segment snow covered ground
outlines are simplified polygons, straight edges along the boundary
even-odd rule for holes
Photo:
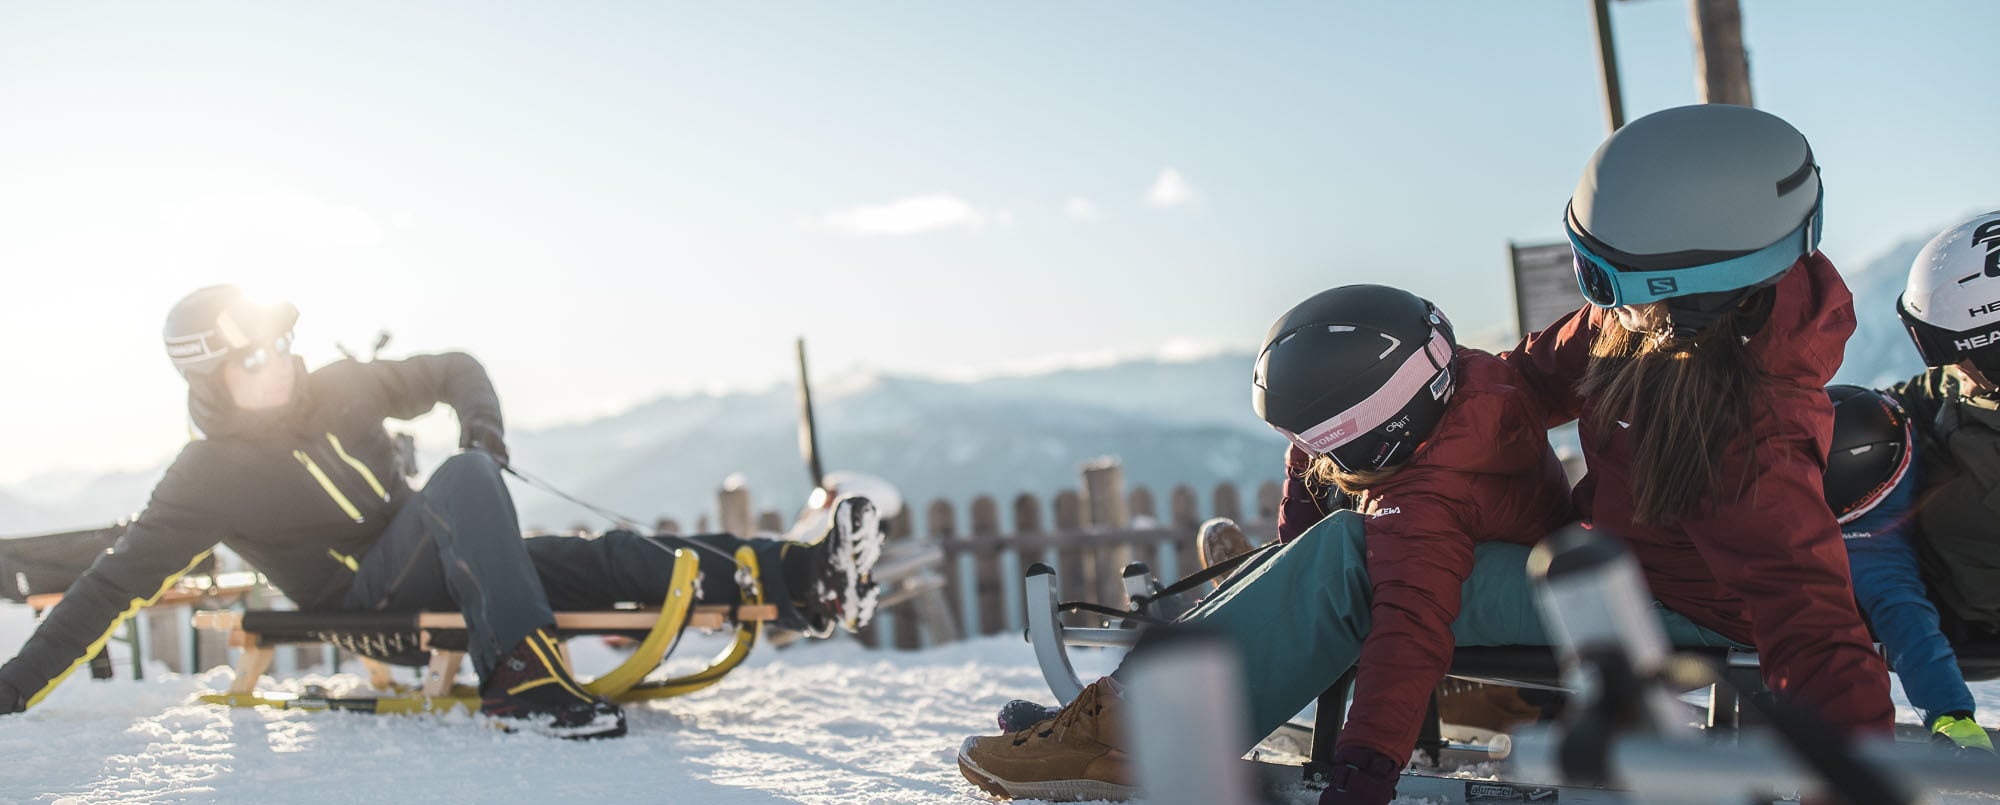
[[[988,801],[957,775],[954,749],[965,735],[993,730],[994,712],[1010,698],[1048,699],[1028,646],[1016,637],[993,637],[917,653],[876,653],[844,640],[762,649],[719,686],[689,696],[630,708],[628,737],[604,742],[565,742],[493,731],[464,716],[401,717],[245,710],[189,703],[195,694],[226,688],[231,673],[222,667],[190,678],[158,671],[142,682],[70,680],[33,711],[0,720],[0,802],[489,802],[548,796],[565,801],[709,803],[959,803]],[[25,607],[0,604],[0,654],[9,654],[33,628]],[[572,643],[580,672],[608,669],[615,657],[592,640]],[[1986,717],[2000,712],[2000,684],[1985,683],[1978,692]],[[686,657],[706,657],[722,644],[714,640],[682,647]],[[337,690],[360,685],[358,676],[311,678]],[[1946,802],[1996,802],[1999,798],[1960,798]]]

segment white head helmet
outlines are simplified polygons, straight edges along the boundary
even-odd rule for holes
[[[2000,379],[2000,210],[1980,215],[1947,229],[1927,244],[1914,261],[1904,293],[1898,300],[1898,311],[1927,366],[1938,367],[1968,360],[1986,376]]]

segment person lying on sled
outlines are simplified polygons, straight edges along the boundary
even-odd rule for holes
[[[1804,137],[1777,117],[1741,106],[1707,105],[1666,110],[1634,121],[1606,140],[1589,162],[1566,215],[1586,304],[1494,362],[1460,350],[1463,369],[1431,358],[1396,368],[1407,377],[1392,388],[1362,367],[1335,376],[1324,397],[1364,401],[1323,421],[1263,403],[1259,412],[1306,450],[1327,454],[1381,497],[1358,512],[1335,511],[1186,616],[1235,642],[1244,657],[1247,735],[1268,735],[1365,655],[1323,803],[1381,805],[1391,800],[1432,690],[1457,645],[1548,645],[1525,570],[1528,547],[1558,521],[1566,495],[1587,523],[1628,540],[1657,599],[1668,637],[1678,645],[1755,645],[1767,685],[1846,732],[1888,735],[1893,722],[1886,671],[1855,608],[1838,526],[1822,498],[1821,477],[1832,411],[1823,391],[1853,327],[1851,299],[1834,268],[1816,249],[1820,202],[1817,170]],[[1002,796],[1127,797],[1133,792],[1115,676],[1094,683],[1055,717],[1010,735],[970,738],[959,751],[962,774]],[[1411,337],[1339,321],[1281,323],[1258,363],[1263,397],[1283,387],[1275,356],[1304,332],[1361,334],[1394,366]],[[1566,490],[1544,430],[1579,419],[1588,473],[1574,490]],[[1505,460],[1477,450],[1511,451]]]
[[[1939,613],[1928,596],[1912,534],[1920,481],[1912,423],[1892,397],[1858,386],[1837,385],[1826,388],[1835,408],[1835,423],[1825,476],[1825,500],[1841,524],[1857,601],[1868,623],[1884,647],[1910,701],[1935,740],[1963,748],[1994,752],[1991,739],[1973,718],[1976,705],[1959,666],[1953,646],[1940,627]]]
[[[605,609],[619,602],[660,603],[669,584],[675,548],[689,548],[702,564],[701,602],[738,602],[736,547],[752,546],[765,599],[779,604],[783,624],[824,635],[834,623],[852,630],[872,608],[871,566],[879,552],[878,520],[872,504],[860,497],[842,503],[824,537],[811,545],[719,535],[681,540],[618,532],[591,540],[560,536],[523,539],[501,472],[508,458],[498,400],[482,365],[464,353],[447,353],[365,363],[339,361],[310,372],[289,351],[297,310],[288,303],[260,304],[226,284],[197,290],[173,306],[164,331],[167,354],[188,382],[188,406],[196,438],[182,449],[124,536],[73,583],[14,658],[0,668],[0,714],[32,708],[101,647],[121,622],[161,594],[219,544],[228,546],[305,611],[457,610],[467,619],[469,655],[481,681],[482,711],[508,724],[562,737],[609,737],[624,734],[621,709],[583,691],[565,666],[553,632],[555,610]],[[455,409],[464,451],[442,463],[419,491],[394,470],[395,449],[383,421],[421,416],[441,402]]]

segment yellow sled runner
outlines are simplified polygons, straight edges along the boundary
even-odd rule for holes
[[[266,707],[297,710],[334,710],[383,714],[440,713],[459,708],[476,714],[481,701],[476,689],[455,683],[464,654],[466,626],[463,614],[450,612],[308,612],[306,611],[199,612],[195,617],[196,629],[230,631],[230,645],[241,650],[233,683],[227,692],[200,696],[201,702],[238,707]],[[619,703],[680,696],[714,685],[746,659],[760,635],[763,622],[777,619],[777,606],[764,603],[754,582],[743,590],[743,602],[733,605],[694,605],[698,561],[690,551],[677,549],[669,591],[659,608],[555,613],[557,636],[620,635],[638,639],[637,647],[621,664],[584,685],[589,692]],[[316,685],[295,693],[256,690],[256,683],[270,667],[278,645],[331,644],[362,656],[376,695],[332,696]],[[734,623],[735,639],[701,670],[677,677],[647,680],[672,652],[687,628],[718,629]],[[422,685],[415,688],[394,684],[390,664],[428,665]],[[751,580],[757,577],[757,559],[750,548],[743,547],[734,556]]]

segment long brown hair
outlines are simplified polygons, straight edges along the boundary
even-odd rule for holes
[[[1769,288],[1753,293],[1729,313],[1691,337],[1676,336],[1670,329],[1646,333],[1628,331],[1607,316],[1591,346],[1591,357],[1578,388],[1595,418],[1594,432],[1583,436],[1607,443],[1626,421],[1638,441],[1629,477],[1635,522],[1669,526],[1704,509],[1732,476],[1748,486],[1749,472],[1732,473],[1722,463],[1731,445],[1750,432],[1756,387],[1767,377],[1744,343],[1768,315],[1774,293]]]
[[[1314,457],[1304,473],[1304,479],[1325,486],[1332,486],[1349,495],[1358,495],[1362,490],[1379,483],[1394,475],[1401,466],[1375,471],[1350,471],[1341,468],[1330,455],[1321,454]]]

